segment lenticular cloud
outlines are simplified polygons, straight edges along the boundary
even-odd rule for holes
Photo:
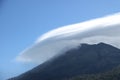
[[[33,45],[25,50],[19,55],[18,55],[17,59],[18,61],[31,62],[42,63],[55,56],[61,54],[69,49],[74,48],[75,48],[81,44],[79,43],[84,43],[95,44],[101,42],[107,43],[117,47],[120,48],[120,13],[116,13],[118,14],[115,14],[107,16],[100,18],[95,19],[83,22],[76,24],[65,26],[55,29],[44,34],[37,39]]]

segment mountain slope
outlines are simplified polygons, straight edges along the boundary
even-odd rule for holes
[[[62,79],[65,80],[120,80],[120,65],[115,68],[109,71],[103,73],[95,74],[90,74],[79,76],[74,77],[67,79]]]
[[[110,45],[104,43],[101,43],[97,44],[90,45],[86,44],[81,44],[78,48],[72,49],[52,60],[44,63],[43,64],[38,66],[30,71],[27,72],[17,77],[10,79],[11,80],[60,80],[65,78],[69,78],[77,75],[90,74],[92,74],[104,72],[108,71],[112,69],[120,64],[120,50]]]

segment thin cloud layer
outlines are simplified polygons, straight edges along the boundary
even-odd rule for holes
[[[115,14],[92,20],[83,22],[81,23],[70,25],[58,28],[59,29],[55,29],[44,34],[37,39],[33,45],[25,50],[17,56],[17,60],[19,61],[28,62],[34,62],[40,64],[54,57],[55,56],[59,55],[64,52],[72,48],[75,48],[81,44],[79,43],[86,43],[93,44],[101,42],[104,42],[110,44],[119,48],[120,48],[120,17],[120,13],[116,13],[118,14]]]

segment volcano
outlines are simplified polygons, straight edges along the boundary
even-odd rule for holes
[[[79,75],[94,74],[103,73],[113,69],[114,68],[120,65],[120,49],[117,48],[111,45],[104,43],[92,44],[88,44],[82,43],[84,44],[80,44],[80,46],[76,48],[71,49],[60,55],[54,58],[49,60],[38,66],[29,71],[18,76],[10,79],[8,80],[67,80],[69,78]]]

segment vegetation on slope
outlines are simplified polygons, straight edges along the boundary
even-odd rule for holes
[[[95,74],[91,74],[80,76],[73,77],[69,79],[64,79],[67,80],[120,80],[120,66],[119,66],[115,68],[110,71],[104,72],[105,73]]]

